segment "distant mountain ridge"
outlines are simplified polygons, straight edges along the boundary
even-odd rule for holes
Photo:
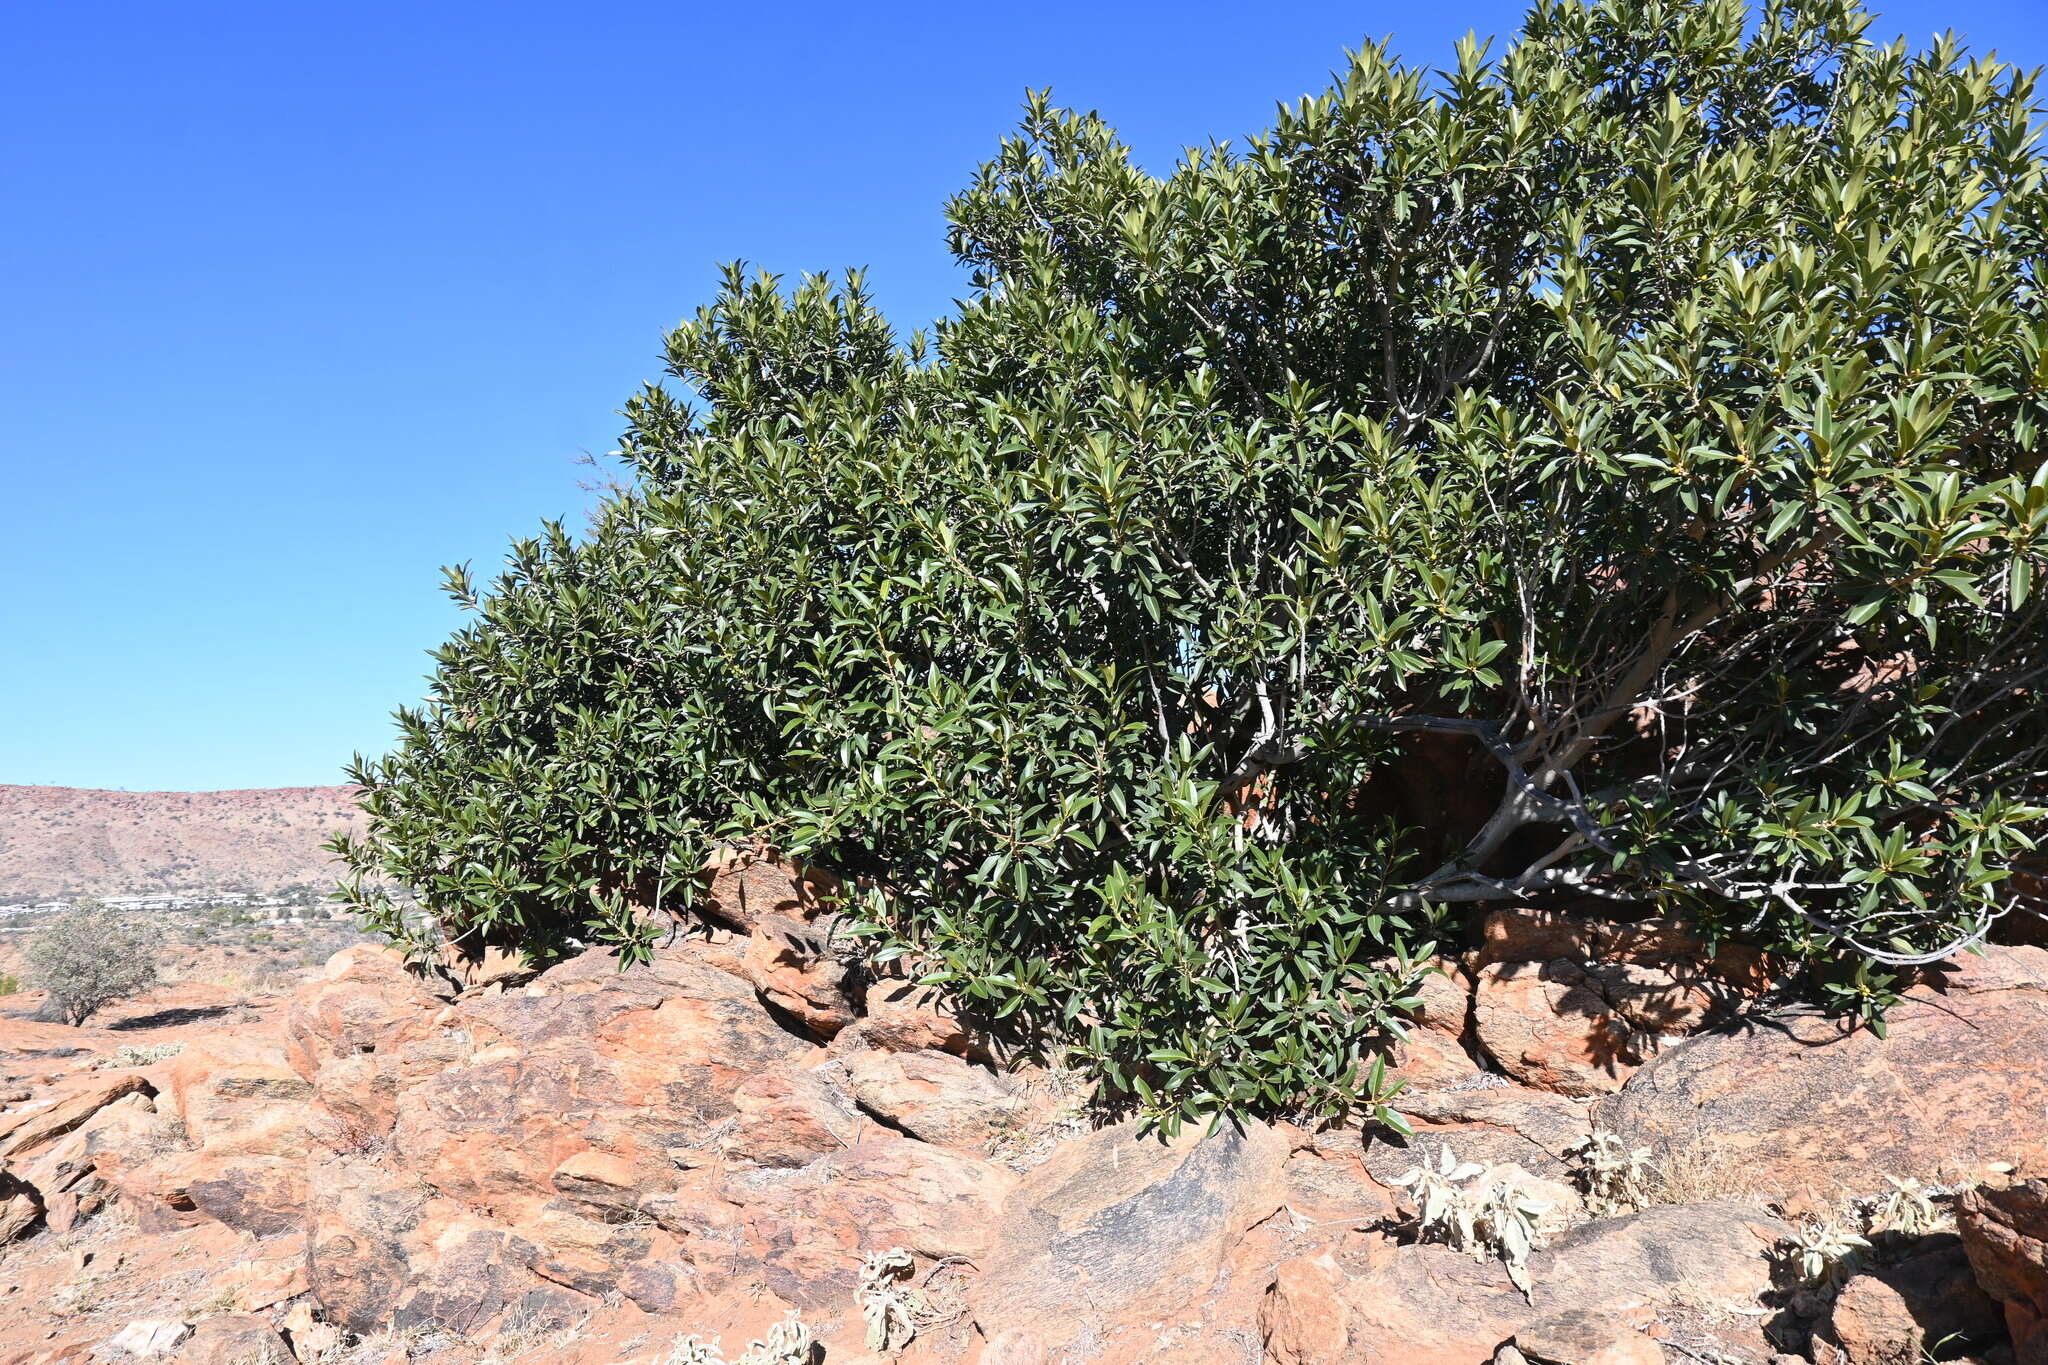
[[[276,891],[296,885],[322,885],[336,879],[337,867],[322,845],[337,832],[361,830],[365,819],[354,805],[358,787],[339,786],[197,792],[136,792],[0,784],[0,903],[151,891],[218,890]]]

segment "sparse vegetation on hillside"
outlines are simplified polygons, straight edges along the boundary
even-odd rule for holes
[[[339,787],[203,792],[127,792],[0,784],[0,904],[51,901],[79,895],[108,896],[156,891],[243,890],[293,895],[313,886],[331,887],[335,869],[322,844],[335,833],[361,824],[352,789]]]
[[[1511,45],[1464,44],[1444,72],[1404,66],[1373,46],[1244,147],[1201,150],[1162,178],[1136,168],[1105,122],[1032,98],[1022,128],[950,206],[951,240],[975,293],[931,338],[898,339],[860,284],[729,275],[718,298],[668,340],[677,389],[638,394],[620,450],[634,477],[581,540],[551,525],[487,588],[452,570],[452,593],[473,610],[394,754],[358,764],[370,833],[339,845],[358,874],[414,887],[447,931],[549,951],[577,939],[643,946],[652,909],[687,911],[711,849],[754,839],[849,875],[880,959],[901,955],[984,1011],[1063,1038],[1110,1086],[1164,1120],[1225,1109],[1338,1108],[1360,1099],[1372,1054],[1409,1006],[1414,958],[1461,907],[1530,901],[1660,906],[1813,967],[1850,1009],[1878,1014],[1896,968],[1977,940],[2007,907],[2001,881],[2048,817],[2048,633],[2039,581],[2048,553],[2048,323],[2037,288],[2048,226],[2031,77],[1940,42],[1927,53],[1872,44],[1855,0],[1541,0]],[[358,886],[372,920],[404,938],[406,917]]]

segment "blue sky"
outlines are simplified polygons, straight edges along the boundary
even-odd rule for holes
[[[782,272],[865,265],[878,297],[904,331],[946,312],[965,284],[945,253],[940,205],[1011,125],[1025,87],[1051,85],[1061,103],[1102,110],[1156,170],[1183,145],[1264,127],[1275,102],[1319,89],[1344,48],[1387,33],[1410,58],[1440,60],[1463,30],[1511,31],[1520,3],[1025,4],[357,3],[316,5],[0,0],[0,472],[0,782],[188,789],[331,783],[351,750],[387,747],[392,707],[421,695],[426,653],[457,621],[436,587],[443,562],[495,563],[508,536],[584,507],[578,454],[611,447],[623,398],[658,371],[659,335],[706,298],[718,262],[740,256]],[[2048,62],[2048,11],[2036,0],[1907,0],[1881,7],[1880,31],[1921,38],[1947,25],[2027,66]]]

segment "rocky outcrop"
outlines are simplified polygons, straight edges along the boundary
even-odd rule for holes
[[[763,1001],[818,1039],[829,1039],[855,1020],[859,1013],[860,981],[855,967],[837,957],[828,930],[785,915],[760,916],[754,924],[742,958],[742,970]]]
[[[133,1093],[152,1094],[154,1089],[142,1075],[132,1072],[89,1074],[82,1083],[61,1094],[44,1107],[27,1109],[0,1121],[0,1158],[17,1164],[45,1146],[78,1129],[105,1108]]]
[[[1958,1205],[1958,1224],[1967,1257],[1983,1289],[2000,1303],[2020,1360],[2048,1359],[2048,1180],[2034,1179],[2005,1188],[1982,1186],[1965,1193]]]
[[[0,1246],[42,1227],[63,1233],[100,1210],[111,1190],[103,1168],[110,1166],[109,1147],[126,1147],[139,1127],[146,1125],[154,1112],[153,1087],[140,1074],[89,1073],[88,1077],[41,1108],[27,1108],[0,1126]]]
[[[1982,1347],[1995,1343],[2003,1333],[2000,1310],[1979,1285],[1960,1242],[1951,1234],[1923,1239],[1925,1248],[1851,1277],[1835,1295],[1813,1351],[1818,1365],[1920,1365],[1940,1351],[1951,1353],[1962,1347]]]
[[[1504,1073],[1525,1085],[1580,1097],[1614,1092],[1660,1048],[1736,1011],[1766,980],[1759,958],[1733,949],[1713,954],[1682,926],[1668,920],[1614,926],[1549,912],[1506,910],[1488,916],[1480,949],[1473,956],[1472,1032],[1478,1046]]]
[[[226,1225],[264,1237],[296,1230],[303,1224],[306,1210],[306,1102],[313,1089],[287,1062],[284,1048],[273,1041],[230,1036],[184,1050],[167,1067],[165,1099],[196,1150],[175,1164],[174,1180],[195,1210]]]
[[[1284,1134],[1261,1123],[1205,1131],[1192,1125],[1171,1143],[1140,1139],[1130,1125],[1107,1128],[1070,1143],[1027,1177],[1002,1209],[1001,1227],[969,1299],[983,1332],[1034,1338],[1055,1359],[1144,1361],[1153,1346],[1152,1323],[1180,1315],[1213,1287],[1240,1236],[1275,1212],[1281,1201],[1279,1176],[1291,1146]]]
[[[287,1056],[309,1086],[309,1290],[329,1319],[361,1333],[383,1324],[435,1323],[469,1332],[495,1320],[570,1319],[611,1298],[648,1313],[686,1317],[732,1290],[858,1325],[854,1301],[864,1256],[901,1247],[927,1268],[988,1255],[1014,1175],[986,1158],[988,1142],[1026,1107],[988,1068],[968,1062],[965,1030],[921,996],[888,994],[862,1046],[828,1049],[824,1042],[863,1023],[844,972],[796,910],[816,910],[815,888],[753,860],[714,880],[712,898],[743,940],[676,935],[627,971],[610,952],[587,952],[522,984],[488,986],[454,1000],[373,948],[341,954],[303,991],[290,1016]],[[915,1042],[957,1046],[959,1051],[884,1047]]]
[[[943,1051],[895,1052],[871,1049],[844,1058],[848,1087],[862,1109],[911,1136],[942,1145],[980,1150],[986,1147],[992,1134],[1016,1126],[1028,1107],[1012,1085],[1006,1085],[992,1070],[974,1065]]]
[[[417,975],[387,950],[341,952],[296,994],[282,1040],[226,1031],[145,1072],[81,1071],[0,1118],[0,1230],[71,1226],[109,1197],[166,1241],[233,1229],[243,1240],[160,1358],[205,1362],[284,1349],[310,1355],[390,1327],[468,1341],[601,1321],[617,1330],[576,1365],[649,1365],[648,1344],[709,1327],[736,1345],[795,1311],[831,1361],[879,1365],[867,1343],[865,1259],[900,1250],[911,1268],[897,1283],[916,1331],[905,1365],[1250,1365],[1649,1365],[1661,1358],[1767,1361],[1789,1348],[1819,1365],[1883,1365],[2012,1331],[2028,1351],[2048,1352],[2045,1194],[1996,1181],[1961,1200],[1961,1236],[1890,1237],[1832,1285],[1796,1284],[1785,1242],[1807,1215],[1885,1190],[1884,1174],[1943,1180],[1987,1162],[2040,1163],[2048,1068],[2048,953],[2001,947],[1915,986],[1885,1042],[1800,1012],[1763,1011],[1748,959],[1688,963],[1689,939],[1669,925],[1592,926],[1545,914],[1494,915],[1476,951],[1437,963],[1399,1057],[1406,1088],[1389,1102],[1413,1135],[1373,1123],[1188,1125],[1170,1140],[1084,1119],[1085,1090],[1014,1061],[925,987],[857,979],[836,951],[819,888],[757,857],[712,878],[722,928],[672,936],[632,968],[597,950],[537,972],[509,960]],[[1449,1153],[1541,1203],[1525,1291],[1493,1252],[1418,1239],[1409,1171]],[[1621,1215],[1585,1192],[1583,1145],[1599,1129],[1654,1152],[1649,1207]],[[1617,1021],[1644,1059],[1608,1070],[1574,1041],[1588,1019]]]
[[[858,1266],[864,1254],[899,1246],[932,1263],[959,1257],[983,1265],[995,1241],[1014,1176],[989,1162],[884,1132],[795,1170],[767,1168],[734,1171],[715,1186],[720,1213],[715,1223],[702,1217],[702,1203],[686,1200],[678,1210],[656,1206],[656,1219],[678,1232],[686,1255],[715,1281],[757,1277],[788,1302],[815,1309],[848,1304],[858,1283]]]
[[[1631,1216],[1583,1225],[1531,1258],[1532,1297],[1513,1287],[1502,1265],[1436,1245],[1409,1245],[1355,1233],[1329,1252],[1281,1268],[1260,1317],[1269,1361],[1285,1365],[1481,1365],[1503,1345],[1530,1334],[1534,1348],[1585,1330],[1562,1315],[1578,1315],[1637,1333],[1663,1310],[1715,1305],[1731,1320],[1722,1342],[1728,1350],[1769,1351],[1756,1325],[1755,1308],[1773,1285],[1772,1245],[1791,1230],[1762,1210],[1728,1202],[1659,1207]]]
[[[1651,1060],[1619,1093],[1596,1104],[1593,1120],[1631,1145],[1649,1145],[1666,1168],[1714,1168],[1750,1190],[1781,1196],[1807,1194],[1824,1201],[1879,1191],[1885,1174],[1951,1182],[1978,1179],[1987,1163],[2004,1161],[2029,1170],[2048,1166],[2048,1124],[2014,1122],[2014,1115],[2048,1113],[2048,950],[2019,947],[1990,950],[1995,967],[1961,973],[1944,988],[1918,986],[1888,1015],[1888,1037],[1806,1012],[1764,1016],[1691,1038]]]

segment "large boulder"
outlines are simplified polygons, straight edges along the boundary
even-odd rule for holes
[[[180,1185],[195,1209],[223,1224],[264,1237],[300,1228],[305,1212],[306,1103],[314,1088],[288,1062],[283,1047],[264,1039],[231,1035],[186,1048],[167,1068],[165,1098],[196,1150],[182,1160]]]
[[[304,1137],[275,1121],[296,1122],[313,1086],[289,1064],[284,1046],[267,1038],[230,1033],[187,1046],[166,1065],[162,1091],[193,1142],[203,1147],[228,1139],[245,1146],[252,1131],[261,1128],[269,1155],[303,1155]]]
[[[556,1197],[555,1172],[577,1153],[594,1148],[632,1165],[649,1187],[711,1157],[711,1132],[736,1113],[734,1093],[747,1078],[816,1059],[821,1050],[784,1029],[760,1007],[744,981],[679,954],[657,954],[653,962],[622,972],[613,954],[595,951],[552,969],[526,990],[463,1002],[460,1024],[468,1054],[442,1071],[409,1084],[399,1096],[392,1140],[397,1158],[439,1192],[513,1225],[531,1218]]]
[[[777,856],[770,850],[756,847],[722,849],[711,858],[704,871],[693,909],[699,916],[741,933],[750,933],[763,919],[777,915],[806,922],[816,918],[833,904],[841,889],[836,878],[819,870],[802,867]]]
[[[748,1088],[809,1095],[798,1075],[824,1051],[776,1023],[741,977],[696,960],[685,943],[657,951],[652,961],[622,971],[616,955],[596,951],[557,965],[526,986],[441,1002],[393,961],[378,954],[344,955],[303,992],[292,1013],[294,1068],[313,1072],[312,1165],[307,1261],[312,1292],[333,1319],[360,1333],[394,1322],[434,1321],[468,1330],[510,1310],[573,1313],[614,1292],[661,1309],[672,1303],[680,1242],[655,1224],[650,1209],[692,1170],[734,1157],[726,1142],[745,1117],[736,1097]],[[264,1194],[262,1181],[248,1180],[243,1199]],[[194,1180],[187,1195],[200,1203],[210,1192]]]
[[[784,915],[764,915],[755,921],[741,961],[741,970],[765,1003],[819,1039],[829,1039],[857,1018],[861,993],[858,971],[835,955],[829,933],[807,922]]]
[[[1767,982],[1762,958],[1745,950],[1726,948],[1712,954],[1688,928],[1670,919],[1616,925],[1553,912],[1513,909],[1494,912],[1485,920],[1482,945],[1473,957],[1472,1037],[1502,1071],[1526,1085],[1581,1097],[1613,1092],[1658,1049],[1731,1014]],[[1439,986],[1435,1014],[1446,1014],[1446,992]]]
[[[729,1171],[716,1185],[717,1202],[686,1196],[651,1206],[657,1221],[680,1234],[686,1252],[707,1278],[725,1282],[759,1280],[788,1302],[809,1308],[845,1304],[859,1286],[858,1268],[864,1255],[899,1247],[932,1262],[956,1257],[984,1265],[1008,1216],[1004,1208],[1017,1177],[990,1162],[895,1135],[882,1135],[795,1169],[767,1167]]]
[[[1806,1195],[1822,1201],[1881,1192],[1885,1174],[1946,1182],[1977,1178],[1989,1162],[2008,1161],[2029,1169],[2048,1164],[2048,1127],[2038,1120],[2048,1109],[2048,952],[2031,948],[1992,948],[1986,962],[1939,988],[1918,986],[1889,1015],[1888,1038],[1817,1013],[1780,1014],[1686,1039],[1668,1048],[1594,1108],[1594,1121],[1632,1146],[1648,1145],[1665,1168],[1683,1170],[1709,1163],[1722,1166],[1751,1190],[1777,1198]]]
[[[1274,1279],[1260,1318],[1267,1359],[1278,1365],[1485,1365],[1500,1347],[1529,1332],[1534,1346],[1587,1337],[1586,1320],[1635,1329],[1668,1312],[1695,1313],[1726,1324],[1725,1348],[1770,1354],[1755,1317],[1758,1303],[1773,1284],[1772,1247],[1791,1229],[1758,1208],[1718,1202],[1653,1208],[1630,1216],[1581,1225],[1529,1259],[1534,1296],[1526,1297],[1512,1285],[1502,1265],[1439,1245],[1400,1243],[1372,1233],[1354,1233],[1335,1249],[1283,1267]],[[1634,1345],[1614,1334],[1603,1346],[1625,1361]]]
[[[2009,1332],[2024,1362],[2030,1350],[2048,1359],[2048,1180],[2034,1179],[2005,1188],[1985,1186],[1966,1191],[1958,1203],[1958,1226],[1969,1261],[1982,1288],[2002,1305]]]
[[[970,1307],[984,1334],[995,1340],[1009,1333],[1036,1338],[1054,1359],[1147,1360],[1157,1321],[1185,1315],[1218,1278],[1240,1236],[1277,1210],[1286,1194],[1282,1171],[1292,1144],[1282,1130],[1250,1121],[1209,1133],[1192,1124],[1170,1143],[1140,1136],[1133,1123],[1107,1128],[1067,1144],[1030,1173],[1003,1209],[998,1236],[970,1293]]]
[[[444,1016],[443,1004],[391,949],[360,944],[333,956],[318,977],[296,992],[286,1020],[286,1060],[296,1074],[313,1086],[313,1103],[306,1119],[309,1130],[329,1147],[361,1150],[386,1142],[396,1119],[396,1096],[401,1084],[453,1061],[454,1030],[434,1022]]]
[[[1561,959],[1547,963],[1505,962],[1484,966],[1478,977],[1474,1017],[1477,1040],[1503,1071],[1525,1084],[1567,1095],[1589,1095],[1616,1090],[1644,1059],[1630,1024],[1601,992],[1599,981],[1579,962]]]
[[[896,1051],[944,1051],[975,1060],[987,1060],[990,1054],[985,1037],[952,1011],[936,988],[899,980],[870,983],[864,993],[862,1016],[834,1038],[834,1050],[847,1054],[869,1048]]]
[[[2004,1333],[2000,1310],[1978,1285],[1961,1243],[1953,1234],[1926,1238],[1920,1250],[1854,1275],[1836,1293],[1813,1353],[1820,1365],[1920,1365],[1936,1352],[1991,1345]]]
[[[408,1030],[425,1022],[443,1003],[426,989],[422,978],[407,970],[400,954],[382,945],[364,944],[343,950],[329,959],[318,977],[295,993],[286,1023],[287,1062],[304,1080],[312,1081],[324,1065],[349,1057],[387,1054]]]
[[[1027,1109],[1024,1101],[994,1072],[946,1052],[899,1052],[869,1050],[844,1057],[850,1092],[862,1108],[897,1129],[928,1142],[973,1151],[985,1150],[993,1134],[1015,1125]]]

